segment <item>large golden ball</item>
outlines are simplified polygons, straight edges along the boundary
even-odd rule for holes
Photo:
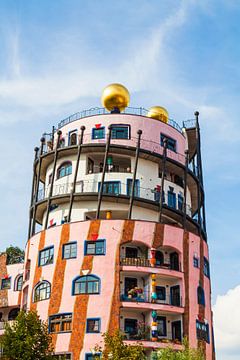
[[[117,83],[113,83],[113,84],[108,85],[103,91],[101,99],[102,103],[102,104],[107,110],[112,111],[118,109],[120,112],[124,110],[129,104],[130,99],[130,95],[127,89],[122,85]]]
[[[154,106],[150,108],[147,114],[147,118],[148,117],[159,120],[165,123],[167,123],[169,117],[168,112],[165,108],[158,106]]]

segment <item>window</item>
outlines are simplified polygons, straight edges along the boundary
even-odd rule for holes
[[[49,299],[51,294],[51,286],[49,282],[47,281],[43,281],[37,285],[34,290],[34,302],[36,302],[44,300]]]
[[[138,321],[135,319],[125,319],[124,324],[124,332],[129,334],[130,335],[137,335],[138,329]]]
[[[66,332],[70,332],[72,328],[72,313],[67,313],[69,314],[57,314],[49,317],[49,332],[52,333]]]
[[[209,278],[210,278],[210,272],[209,263],[207,259],[207,258],[204,257],[204,275]]]
[[[8,315],[8,321],[15,320],[17,317],[20,311],[20,308],[15,308],[11,310],[10,311]]]
[[[156,286],[156,290],[157,300],[165,301],[166,299],[166,288],[162,286]]]
[[[18,275],[15,280],[15,291],[20,291],[22,290],[23,280],[23,275]]]
[[[86,276],[81,276],[74,280],[73,283],[73,295],[84,294],[99,294],[100,292],[100,280],[97,276],[93,275],[88,275]]]
[[[120,194],[120,182],[118,181],[107,181],[109,182],[104,182],[103,187],[103,194],[107,194],[118,195]],[[98,190],[100,189],[100,181],[99,183]]]
[[[180,194],[178,194],[178,209],[181,211],[183,211],[183,196]]]
[[[130,137],[130,126],[128,125],[112,125],[112,129],[111,138],[114,139],[129,139]]]
[[[95,355],[89,353],[85,354],[85,360],[96,360],[101,359],[101,355],[102,354],[98,353],[93,354]]]
[[[205,306],[205,298],[204,289],[200,286],[198,286],[197,291],[198,304]]]
[[[176,194],[171,190],[169,190],[168,193],[168,206],[172,208],[176,208]]]
[[[75,242],[70,242],[72,243],[63,244],[63,259],[69,259],[76,258],[77,256],[77,243]]]
[[[193,259],[193,266],[197,268],[199,268],[199,259],[196,254],[195,256],[194,254]]]
[[[69,146],[77,145],[77,132],[78,131],[74,130],[70,132],[69,133],[68,142]]]
[[[136,180],[135,181],[134,192],[134,196],[136,197],[140,197],[140,183],[138,179]],[[132,188],[132,179],[127,179],[127,195],[130,196],[131,196],[132,190],[131,192]]]
[[[52,355],[54,359],[61,360],[71,360],[72,358],[71,354],[67,353],[69,354],[63,353],[59,353],[61,354],[56,354]]]
[[[95,318],[91,319],[87,319],[86,330],[87,333],[99,333],[100,331],[100,319],[98,318]]]
[[[160,138],[160,139],[161,146],[164,146],[164,139],[167,139],[167,149],[171,150],[172,151],[176,152],[176,140],[173,139],[161,133]]]
[[[43,266],[46,265],[51,264],[53,263],[54,253],[54,246],[47,248],[40,251],[39,254],[39,266]]]
[[[164,256],[162,252],[160,251],[156,251],[155,256],[156,262],[156,266],[160,266],[163,265],[164,261]]]
[[[64,163],[58,168],[57,173],[57,179],[61,178],[65,176],[67,176],[71,174],[72,174],[72,163],[70,162],[66,162]]]
[[[52,175],[54,174],[51,173],[48,178],[48,185],[50,185],[52,180]]]
[[[151,190],[154,192],[154,201],[159,202],[160,202],[160,196],[161,190],[161,186],[157,185],[154,189],[155,190]],[[165,194],[163,190],[162,195],[162,202],[165,203]]]
[[[126,247],[125,252],[125,257],[128,258],[138,258],[138,249],[136,248],[130,247]]]
[[[5,278],[1,280],[1,289],[3,290],[10,289],[11,287],[11,277],[7,277],[9,278]]]
[[[97,240],[95,241],[85,241],[85,255],[105,255],[105,240]]]
[[[92,139],[104,139],[105,137],[105,127],[100,127],[98,128],[93,128],[92,131]]]
[[[166,325],[166,317],[161,316],[157,316],[157,328],[158,336],[167,336]]]
[[[210,342],[209,335],[209,325],[204,323],[205,322],[201,322],[197,320],[196,321],[196,327],[197,339],[202,340],[203,340],[209,343]]]

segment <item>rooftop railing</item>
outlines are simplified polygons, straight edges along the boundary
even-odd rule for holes
[[[58,129],[59,129],[68,124],[74,121],[87,117],[97,115],[105,115],[112,114],[104,108],[95,107],[90,109],[81,111],[71,115],[68,117],[62,120],[58,123]],[[142,107],[127,107],[120,113],[123,114],[129,114],[143,116],[147,116],[147,114],[149,110]],[[167,124],[174,128],[182,134],[182,130],[178,123],[172,119],[169,119]]]

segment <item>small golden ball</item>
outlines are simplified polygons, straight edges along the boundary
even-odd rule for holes
[[[129,105],[130,97],[128,90],[122,85],[117,83],[113,83],[113,84],[108,85],[103,91],[101,99],[102,104],[107,110],[112,111],[116,109],[117,109],[121,112],[122,111]]]
[[[158,106],[154,106],[150,108],[146,116],[154,119],[159,120],[165,123],[169,122],[168,121],[169,116],[167,110],[165,108]]]

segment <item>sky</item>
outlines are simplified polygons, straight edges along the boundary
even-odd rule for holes
[[[191,119],[197,109],[200,113],[200,119],[207,219],[208,240],[210,249],[212,292],[217,352],[217,360],[236,360],[240,358],[240,306],[240,264],[239,260],[240,246],[238,229],[240,190],[240,159],[239,155],[240,129],[238,106],[240,102],[240,42],[240,0],[123,0],[119,1],[95,0],[0,0],[0,117],[1,145],[0,160],[3,165],[0,178],[1,211],[0,224],[0,251],[12,243],[24,248],[27,239],[28,215],[32,176],[33,148],[38,145],[42,133],[51,131],[51,127],[67,116],[78,111],[101,105],[100,100],[102,89],[109,83],[120,82],[128,88],[131,95],[131,106],[148,108],[157,104],[167,108],[171,117],[181,124],[183,120]]]

